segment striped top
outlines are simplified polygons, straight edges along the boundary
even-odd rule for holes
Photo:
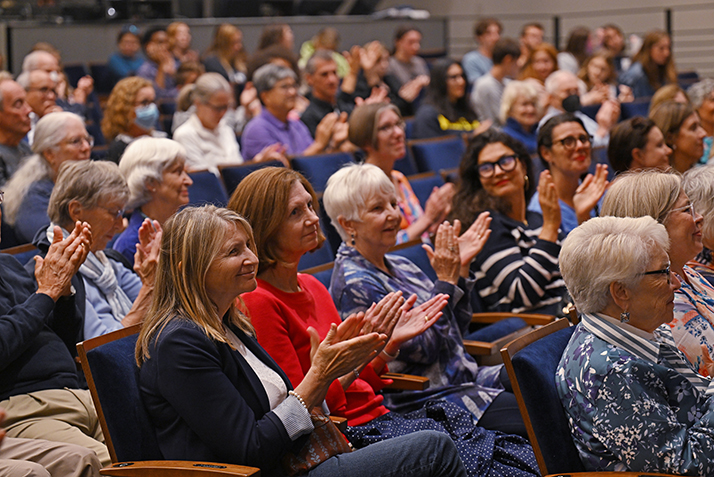
[[[526,216],[528,225],[510,218],[494,210],[490,210],[492,219],[491,226],[491,234],[483,249],[472,263],[471,268],[475,275],[476,285],[484,311],[513,312],[538,311],[555,314],[559,312],[567,292],[559,270],[558,257],[560,250],[560,240],[556,243],[538,239],[542,225],[542,215],[529,211]]]

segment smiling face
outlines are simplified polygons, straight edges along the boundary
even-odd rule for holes
[[[664,171],[669,168],[669,156],[672,151],[667,145],[664,140],[664,136],[658,127],[654,125],[647,135],[647,142],[644,148],[639,149],[637,148],[632,151],[633,160],[630,168],[634,170],[641,170],[655,168]]]
[[[548,53],[544,51],[539,51],[534,53],[532,61],[533,63],[533,69],[538,76],[538,79],[543,82],[544,82],[551,73],[555,71],[556,67],[556,64]]]
[[[230,305],[240,294],[252,291],[256,288],[257,283],[255,279],[258,267],[258,257],[250,250],[248,242],[248,236],[241,226],[226,222],[224,229],[224,243],[206,272],[205,284],[207,296],[217,306],[219,311],[227,310]]]
[[[685,171],[698,162],[702,156],[704,151],[704,146],[703,141],[706,136],[706,132],[701,125],[697,114],[692,114],[685,119],[675,137],[673,142],[675,153],[675,159],[677,162],[681,161],[684,165]]]
[[[550,149],[542,148],[543,158],[549,163],[551,172],[558,173],[575,180],[588,171],[591,163],[591,146],[589,141],[585,142],[578,139],[572,148],[565,147],[562,141],[568,137],[575,138],[579,138],[582,136],[587,136],[587,133],[579,123],[573,122],[568,122],[557,125],[553,130],[552,135],[552,145]]]
[[[493,175],[489,177],[484,177],[480,174],[480,181],[485,191],[491,196],[501,198],[507,200],[517,197],[522,197],[524,193],[525,179],[525,171],[522,163],[517,159],[515,168],[510,171],[504,171],[500,165],[496,164],[501,158],[509,156],[517,156],[513,150],[501,143],[493,143],[485,146],[481,151],[478,158],[478,164],[480,165],[488,163],[493,164]]]
[[[673,321],[674,293],[680,286],[680,282],[674,272],[667,274],[651,274],[643,276],[639,284],[629,290],[630,298],[627,309],[631,316],[631,325],[648,332],[652,332],[661,325]],[[646,268],[647,271],[664,270],[669,264],[669,258],[663,249],[656,249],[649,264]]]
[[[175,212],[182,206],[187,204],[189,200],[189,195],[188,188],[193,182],[186,171],[185,162],[182,158],[178,158],[162,172],[162,182],[157,185],[155,191],[152,195],[153,200],[157,200],[168,205]]]
[[[593,84],[607,83],[608,80],[611,73],[610,67],[606,59],[600,56],[595,56],[588,62],[587,71],[589,81]]]
[[[365,146],[365,149],[368,153],[367,161],[383,169],[387,169],[391,170],[396,160],[404,156],[406,152],[404,122],[395,111],[386,108],[380,115],[377,122],[377,146],[376,150],[370,145]]]
[[[528,131],[537,123],[538,119],[536,102],[538,98],[529,98],[522,95],[517,97],[509,112],[509,116],[516,120],[523,128],[524,130]]]
[[[296,181],[292,183],[287,205],[287,215],[280,227],[276,236],[277,244],[276,250],[281,259],[288,262],[298,259],[306,253],[316,248],[319,242],[319,217],[315,211],[312,196],[300,182]]]
[[[90,158],[91,148],[89,141],[89,136],[83,123],[79,120],[70,119],[67,123],[65,127],[66,134],[62,141],[56,146],[45,150],[42,154],[49,164],[55,175],[58,173],[60,167],[65,161],[76,160],[85,160]]]
[[[664,66],[667,62],[671,54],[671,42],[669,37],[663,37],[652,46],[650,50],[650,57],[654,63],[660,66]]]
[[[366,200],[364,206],[359,215],[359,221],[350,221],[351,226],[354,230],[355,246],[364,256],[383,256],[390,248],[396,244],[396,237],[400,229],[401,215],[397,201],[396,193],[392,190],[389,194],[378,191]]]
[[[450,102],[454,103],[466,94],[466,81],[461,66],[455,63],[447,69],[446,75],[447,95]]]
[[[686,194],[682,192],[669,213],[663,223],[668,232],[672,246],[669,253],[673,268],[677,270],[702,251],[702,237],[701,226],[703,219],[701,215],[696,212],[693,216],[691,208],[686,207],[691,204]]]

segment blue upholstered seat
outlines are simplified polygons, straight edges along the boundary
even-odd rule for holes
[[[225,207],[228,201],[228,196],[221,181],[211,172],[204,170],[188,173],[194,183],[189,188],[189,205],[196,206],[207,204],[213,204],[219,207]]]
[[[429,171],[438,172],[442,170],[446,170],[458,168],[466,149],[463,139],[459,136],[446,136],[448,137],[434,139],[414,141],[410,142],[410,145],[415,161],[420,172],[425,172]]]
[[[291,160],[293,169],[297,170],[305,176],[313,187],[316,192],[321,192],[325,190],[329,177],[346,164],[354,162],[354,158],[352,154],[348,153],[334,153],[330,154],[325,154],[310,156],[296,157]]]
[[[277,160],[261,162],[248,162],[244,164],[233,166],[218,166],[229,198],[233,193],[241,181],[250,174],[255,171],[267,167],[284,167],[283,163]]]

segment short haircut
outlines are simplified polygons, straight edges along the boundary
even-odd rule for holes
[[[400,24],[395,31],[394,38],[395,42],[399,40],[403,37],[409,32],[414,31],[421,35],[421,31],[416,25],[412,24]]]
[[[31,85],[30,78],[30,72],[28,71],[23,71],[16,79],[15,81],[26,91],[28,91]]]
[[[141,41],[141,38],[139,30],[135,25],[124,25],[121,29],[117,36],[116,42],[119,43],[123,38],[126,34],[132,35],[137,38],[137,40]]]
[[[503,25],[498,19],[494,18],[485,18],[480,20],[474,24],[474,34],[477,38],[485,34],[491,25],[496,25],[499,30],[499,35],[503,30]]]
[[[125,180],[115,163],[107,161],[67,161],[61,167],[49,200],[48,215],[52,222],[63,227],[68,230],[72,230],[72,219],[69,213],[69,202],[76,200],[86,209],[95,208],[98,202],[104,199],[122,201],[126,201],[129,195],[129,191]]]
[[[545,89],[548,94],[553,94],[557,93],[558,89],[560,88],[561,82],[566,77],[578,79],[576,75],[570,71],[566,70],[556,70],[547,77],[544,84]]]
[[[493,56],[493,65],[500,65],[507,56],[511,56],[515,60],[517,60],[521,53],[519,44],[516,40],[509,38],[502,38],[494,45]]]
[[[653,255],[658,249],[666,253],[669,248],[669,238],[665,227],[650,217],[630,218],[598,217],[589,220],[571,231],[563,243],[559,257],[560,270],[568,290],[579,312],[586,313],[602,312],[611,298],[610,287],[611,283],[619,283],[628,288],[635,287],[642,279],[642,275],[651,263]]]
[[[368,200],[377,193],[386,194],[396,194],[392,181],[379,167],[369,164],[349,164],[340,169],[330,177],[323,195],[323,201],[325,210],[330,218],[332,224],[345,242],[349,240],[349,235],[339,223],[339,217],[352,221],[359,221]]]
[[[538,130],[537,142],[538,152],[542,160],[547,164],[540,151],[542,146],[549,149],[553,146],[553,132],[556,127],[562,124],[573,122],[580,124],[582,126],[583,130],[587,132],[583,121],[572,113],[564,113],[552,117],[545,122]]]
[[[22,67],[22,72],[29,72],[38,69],[37,64],[44,58],[48,57],[48,55],[56,60],[56,57],[51,53],[47,51],[43,50],[35,50],[26,55],[23,60]]]
[[[694,109],[699,109],[702,105],[705,99],[709,97],[714,91],[714,79],[706,78],[690,86],[687,91],[687,94]]]
[[[319,203],[315,192],[308,180],[300,173],[291,169],[280,167],[266,167],[250,174],[241,181],[232,195],[228,204],[228,208],[243,216],[252,224],[259,264],[258,274],[277,265],[280,259],[277,247],[277,236],[289,213],[288,204],[292,187],[296,183],[300,183],[311,196],[315,213],[319,215]],[[323,245],[325,238],[320,228],[318,228],[318,244],[316,249]]]
[[[545,30],[544,26],[540,23],[536,22],[530,22],[523,25],[523,26],[521,30],[520,35],[521,38],[525,36],[526,34],[527,29],[532,28],[536,28],[538,29],[542,32],[546,31]]]
[[[162,26],[150,26],[145,32],[142,38],[141,43],[142,47],[145,49],[147,44],[152,41],[152,36],[158,32],[166,32],[166,28]]]
[[[401,119],[401,114],[396,106],[390,103],[374,103],[370,104],[363,104],[355,108],[350,116],[348,125],[349,125],[348,140],[358,147],[363,148],[370,146],[376,150],[378,140],[377,133],[379,118],[384,111],[389,110],[393,110]]]
[[[274,88],[277,83],[285,78],[291,78],[297,82],[297,77],[292,69],[282,66],[270,63],[269,63],[257,69],[253,76],[253,82],[255,89],[256,87],[258,98],[264,92],[269,91]]]
[[[499,119],[504,125],[514,104],[520,96],[533,101],[538,109],[538,92],[534,85],[526,81],[519,81],[515,80],[509,82],[505,87],[502,97],[499,114]]]
[[[629,170],[633,160],[632,151],[635,149],[642,149],[647,145],[649,132],[656,126],[652,119],[637,116],[621,122],[614,127],[610,134],[610,138],[607,152],[609,160],[616,174]]]
[[[710,166],[706,167],[698,167],[692,168],[685,172],[682,179],[682,185],[685,192],[698,213],[703,216],[702,233],[705,240],[714,238],[714,168]]]
[[[664,172],[656,170],[647,170],[622,173],[611,183],[602,205],[601,214],[619,217],[635,217],[650,216],[659,222],[664,223],[680,195],[683,189],[680,175],[673,172]]]
[[[147,188],[151,182],[159,183],[163,182],[163,172],[177,161],[185,161],[186,155],[185,148],[176,141],[165,138],[155,138],[146,136],[137,139],[128,146],[122,156],[118,167],[126,180],[129,192],[129,198],[127,204],[127,209],[135,209],[150,201],[151,197]]]
[[[665,140],[668,146],[672,147],[684,121],[695,113],[694,109],[690,104],[686,104],[673,101],[668,101],[661,104],[654,109],[650,111],[649,116],[663,133]]]
[[[319,63],[324,62],[331,62],[336,63],[332,55],[332,52],[325,50],[317,50],[309,59],[305,67],[305,73],[309,75],[313,75],[316,71]]]

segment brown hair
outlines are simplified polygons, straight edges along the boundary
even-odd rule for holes
[[[246,72],[246,65],[248,56],[243,46],[234,59],[231,56],[231,49],[232,37],[236,34],[241,34],[241,31],[233,25],[224,23],[216,27],[212,43],[207,53],[214,54],[221,59],[229,63],[231,67],[238,71]]]
[[[649,116],[664,134],[665,141],[670,148],[673,146],[675,137],[677,136],[681,127],[685,120],[695,113],[691,105],[672,101],[668,101],[661,104],[651,111]]]
[[[642,47],[633,57],[633,61],[640,63],[648,79],[649,83],[653,90],[657,90],[665,83],[677,83],[677,76],[673,56],[670,49],[670,54],[665,65],[658,65],[651,59],[651,51],[655,44],[664,38],[670,38],[668,34],[662,30],[654,30],[647,33],[643,41]]]
[[[533,59],[536,54],[540,52],[544,52],[548,54],[552,60],[554,65],[554,71],[558,71],[558,63],[557,58],[558,52],[553,45],[544,42],[542,43],[532,50],[526,63],[518,79],[521,80],[532,78],[536,79],[540,82],[540,79],[535,71],[533,67]]]
[[[615,84],[617,76],[617,74],[612,53],[607,50],[599,50],[584,61],[578,74],[578,78],[585,82],[588,90],[592,89],[595,85],[590,80],[588,73],[588,67],[591,61],[596,58],[601,58],[605,60],[610,70],[610,73],[606,79],[605,84]]]
[[[228,208],[238,213],[247,219],[253,226],[253,230],[259,263],[258,274],[275,266],[280,260],[276,248],[276,237],[288,215],[287,207],[292,186],[295,182],[299,182],[311,196],[316,213],[319,213],[319,206],[317,197],[311,185],[305,177],[296,171],[281,167],[266,167],[252,173],[242,180],[232,195],[228,204]],[[318,230],[318,245],[316,249],[323,245],[325,238],[320,228]]]
[[[355,108],[350,116],[348,125],[349,125],[348,140],[358,147],[363,148],[367,146],[372,146],[376,151],[377,147],[377,132],[379,117],[383,112],[389,109],[395,112],[401,119],[401,114],[396,106],[390,103],[374,103],[370,104],[364,104]]]

